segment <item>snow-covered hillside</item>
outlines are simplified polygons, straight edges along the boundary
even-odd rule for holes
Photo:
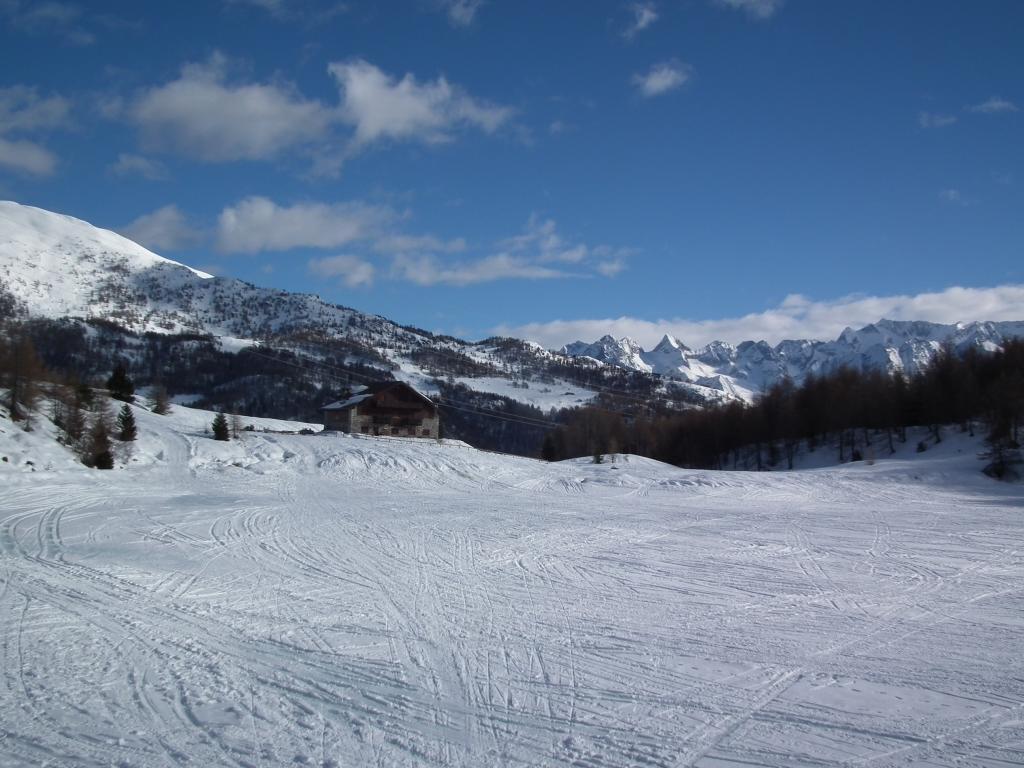
[[[240,441],[219,444],[203,434],[213,414],[179,407],[164,418],[137,408],[140,437],[126,468],[103,472],[78,466],[48,435],[44,421],[30,434],[0,422],[0,669],[0,766],[357,765],[935,766],[1014,765],[1024,761],[1024,661],[1020,653],[1024,607],[1024,505],[1018,488],[985,479],[967,438],[951,439],[926,453],[831,469],[772,474],[688,471],[629,456],[599,466],[580,461],[552,464],[479,452],[459,443],[287,433],[305,425],[256,420]]]
[[[260,339],[286,345],[288,339],[339,341],[351,346],[351,359],[435,393],[442,377],[476,392],[498,394],[543,410],[586,404],[601,390],[626,397],[678,394],[684,401],[709,402],[732,398],[751,399],[784,375],[800,382],[808,373],[824,373],[843,365],[915,372],[930,361],[945,340],[961,351],[968,348],[997,349],[1006,337],[1024,335],[1024,322],[945,326],[928,323],[882,321],[856,331],[848,328],[835,342],[785,341],[773,347],[763,342],[744,342],[736,346],[717,341],[695,351],[668,335],[650,352],[631,339],[603,338],[592,344],[576,342],[555,353],[530,343],[470,343],[395,324],[385,318],[326,303],[318,297],[257,287],[234,279],[211,276],[159,256],[121,236],[73,218],[10,202],[0,202],[0,291],[8,291],[33,317],[105,319],[135,332],[214,334],[224,350],[236,351]],[[644,380],[639,387],[620,381],[601,381],[601,373],[571,367],[592,360],[595,367],[636,372]],[[676,379],[672,388],[648,374]],[[424,356],[436,364],[424,368]]]
[[[634,339],[605,336],[591,344],[578,341],[563,347],[562,352],[573,356],[590,358],[612,366],[675,378],[749,400],[785,375],[799,384],[810,374],[826,374],[844,366],[856,369],[876,369],[913,375],[929,364],[946,343],[959,354],[971,349],[991,352],[1000,349],[1007,338],[1024,337],[1024,322],[978,322],[947,325],[918,321],[893,321],[884,319],[857,330],[846,328],[835,341],[786,340],[773,347],[763,341],[747,341],[735,346],[717,341],[695,351],[668,334],[651,351],[645,351]]]
[[[493,340],[474,344],[396,324],[386,318],[327,303],[316,296],[257,287],[235,279],[212,276],[161,257],[122,236],[77,219],[12,202],[0,202],[0,294],[6,292],[33,317],[110,321],[134,333],[212,334],[224,351],[234,352],[260,341],[281,348],[303,347],[308,354],[311,343],[343,343],[350,361],[407,381],[427,392],[437,392],[439,378],[477,392],[496,394],[543,410],[574,406],[591,401],[607,376],[598,366],[589,366],[593,388],[572,373],[588,373],[575,358],[515,340]]]

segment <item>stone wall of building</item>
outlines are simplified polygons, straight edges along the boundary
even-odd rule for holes
[[[323,411],[324,425],[325,429],[332,430],[338,430],[344,432],[351,432],[351,418],[353,411],[349,409],[344,411],[332,410],[327,410]]]
[[[439,419],[437,415],[423,418],[420,424],[413,426],[382,424],[375,424],[373,414],[362,415],[354,408],[351,412],[351,425],[346,431],[363,434],[411,437],[439,438]]]

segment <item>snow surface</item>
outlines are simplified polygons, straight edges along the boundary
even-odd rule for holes
[[[155,254],[125,237],[75,218],[8,201],[0,201],[0,262],[6,266],[5,277],[19,298],[30,303],[35,312],[48,316],[83,315],[91,303],[95,303],[95,283],[87,277],[94,269],[167,269],[186,270],[190,275],[206,280],[213,276]]]
[[[252,432],[226,444],[203,436],[212,414],[178,406],[165,418],[137,409],[140,437],[125,468],[105,473],[77,466],[42,419],[30,434],[0,418],[0,621],[0,765],[151,766],[407,765],[886,766],[1020,765],[1024,758],[1024,493],[984,477],[962,438],[929,453],[838,468],[771,474],[686,471],[629,455],[597,466],[584,460],[547,464],[434,441]],[[293,431],[307,425],[246,418],[255,426]]]
[[[556,379],[550,383],[535,381],[529,382],[528,388],[517,388],[507,379],[496,377],[454,377],[455,382],[462,384],[475,391],[498,395],[539,408],[545,412],[553,408],[558,409],[580,407],[593,399],[597,393],[587,388],[575,385],[562,379]]]

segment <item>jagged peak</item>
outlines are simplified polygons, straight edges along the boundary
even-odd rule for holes
[[[675,337],[670,334],[665,333],[662,338],[652,351],[667,351],[672,350],[689,351],[688,347]]]

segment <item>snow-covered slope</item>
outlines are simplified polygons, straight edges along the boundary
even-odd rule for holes
[[[70,217],[11,202],[0,202],[0,287],[35,317],[109,320],[133,332],[214,334],[224,350],[233,352],[256,341],[272,340],[277,347],[288,346],[288,338],[348,343],[352,359],[433,392],[440,367],[446,378],[480,392],[497,394],[545,409],[587,402],[596,393],[558,376],[544,375],[534,387],[521,385],[530,371],[544,373],[551,364],[573,364],[572,359],[528,343],[518,344],[514,350],[517,375],[510,374],[510,353],[494,344],[473,344],[402,326],[382,317],[327,303],[319,297],[257,287],[236,279],[214,277],[159,256],[120,235]],[[435,364],[424,367],[424,355]]]
[[[566,346],[563,350],[566,354],[577,357],[585,357],[616,366],[644,372],[651,372],[651,367],[642,357],[643,350],[638,343],[627,337],[616,341],[611,335],[607,335],[592,344],[587,344],[579,341]]]
[[[717,341],[694,351],[667,334],[652,351],[644,351],[637,342],[627,337],[617,341],[608,335],[593,344],[576,342],[563,348],[565,354],[588,357],[609,365],[676,378],[749,399],[785,375],[799,383],[808,375],[828,373],[842,366],[914,374],[930,363],[945,343],[961,354],[971,348],[990,351],[999,350],[1006,339],[1024,336],[1024,322],[976,322],[947,325],[918,321],[883,320],[856,330],[846,328],[835,341],[785,340],[773,347],[763,341],[747,341],[735,346]]]
[[[123,298],[106,295],[105,287],[113,283],[117,275],[125,276],[152,271],[174,281],[209,280],[212,276],[157,255],[119,234],[97,228],[79,219],[7,201],[0,201],[0,259],[7,288],[37,314],[50,317],[79,316],[104,316],[123,304]]]
[[[935,451],[839,468],[774,474],[687,471],[631,456],[597,466],[580,460],[549,464],[429,441],[282,433],[305,425],[257,421],[241,440],[221,444],[203,434],[213,414],[179,407],[165,418],[137,409],[140,438],[125,468],[104,472],[77,466],[39,423],[31,434],[0,421],[0,617],[0,766],[473,766],[488,765],[689,766],[1018,765],[1024,760],[1024,664],[1020,651],[1024,549],[1020,490],[985,479],[969,445],[958,453],[951,438]]]
[[[586,377],[568,380],[572,361],[596,361],[593,365],[670,377],[698,401],[737,397],[749,400],[784,375],[799,382],[810,373],[824,373],[843,365],[913,373],[929,362],[946,341],[956,349],[997,349],[1007,337],[1024,335],[1024,322],[944,325],[883,320],[859,330],[847,329],[833,342],[786,340],[775,346],[749,341],[734,346],[719,341],[695,350],[668,335],[650,352],[631,339],[606,336],[592,344],[576,342],[555,353],[522,341],[510,347],[492,343],[469,343],[398,325],[388,319],[324,302],[319,297],[257,287],[235,279],[211,276],[159,256],[121,236],[74,218],[10,202],[0,202],[0,286],[36,316],[105,319],[137,332],[214,334],[225,350],[234,351],[256,340],[294,337],[341,340],[352,345],[352,358],[432,392],[438,378],[449,378],[478,392],[497,394],[544,409],[588,403],[603,387]],[[654,382],[646,391],[667,392],[664,382]],[[620,391],[626,384],[608,385]],[[426,367],[424,356],[436,363]]]

